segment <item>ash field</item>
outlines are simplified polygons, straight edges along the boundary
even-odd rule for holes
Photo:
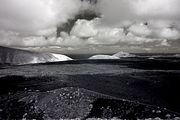
[[[170,119],[179,119],[180,107],[180,100],[179,95],[180,87],[180,58],[176,57],[164,57],[160,56],[156,57],[139,56],[139,57],[124,58],[117,60],[75,60],[60,62],[47,63],[23,65],[6,65],[1,66],[0,71],[0,119],[21,119],[25,118],[30,119],[64,119],[66,118],[71,119],[80,118],[78,119],[95,118],[102,118],[137,119],[153,118]]]

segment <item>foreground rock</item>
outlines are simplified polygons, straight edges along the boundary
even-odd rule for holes
[[[45,92],[25,90],[24,92],[18,92],[14,94],[1,95],[0,100],[0,119],[66,119],[74,119],[76,118],[81,119],[96,118],[100,118],[104,119],[106,118],[135,119],[156,118],[167,119],[178,119],[178,114],[167,110],[152,106],[145,105],[125,100],[115,98],[98,93],[81,88],[67,87],[68,88],[63,88],[55,90]]]

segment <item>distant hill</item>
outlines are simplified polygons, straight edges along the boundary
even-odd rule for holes
[[[41,53],[33,52],[22,50],[12,48],[4,47],[0,46],[0,64],[9,64],[13,65],[24,64],[41,63],[49,62],[62,61],[72,60],[72,59],[64,55],[59,54],[47,53]]]

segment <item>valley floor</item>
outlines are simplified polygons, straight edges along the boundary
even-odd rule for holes
[[[154,118],[158,117],[163,119],[172,118],[178,118],[180,111],[180,100],[179,95],[180,87],[180,69],[178,66],[180,63],[177,59],[154,60],[146,59],[127,59],[125,60],[85,60],[39,64],[16,66],[4,66],[0,68],[0,118],[4,119],[7,118],[29,118],[44,119],[75,118],[85,119],[86,118],[122,118],[133,119]]]

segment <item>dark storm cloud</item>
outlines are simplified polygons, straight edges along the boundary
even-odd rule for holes
[[[55,27],[59,24],[64,23],[69,19],[73,18],[75,14],[77,14],[81,9],[85,9],[89,7],[89,6],[88,2],[82,2],[79,0],[1,0],[0,3],[0,28],[4,30],[11,30],[13,31],[25,33],[40,34],[47,31],[48,32],[53,31]]]

